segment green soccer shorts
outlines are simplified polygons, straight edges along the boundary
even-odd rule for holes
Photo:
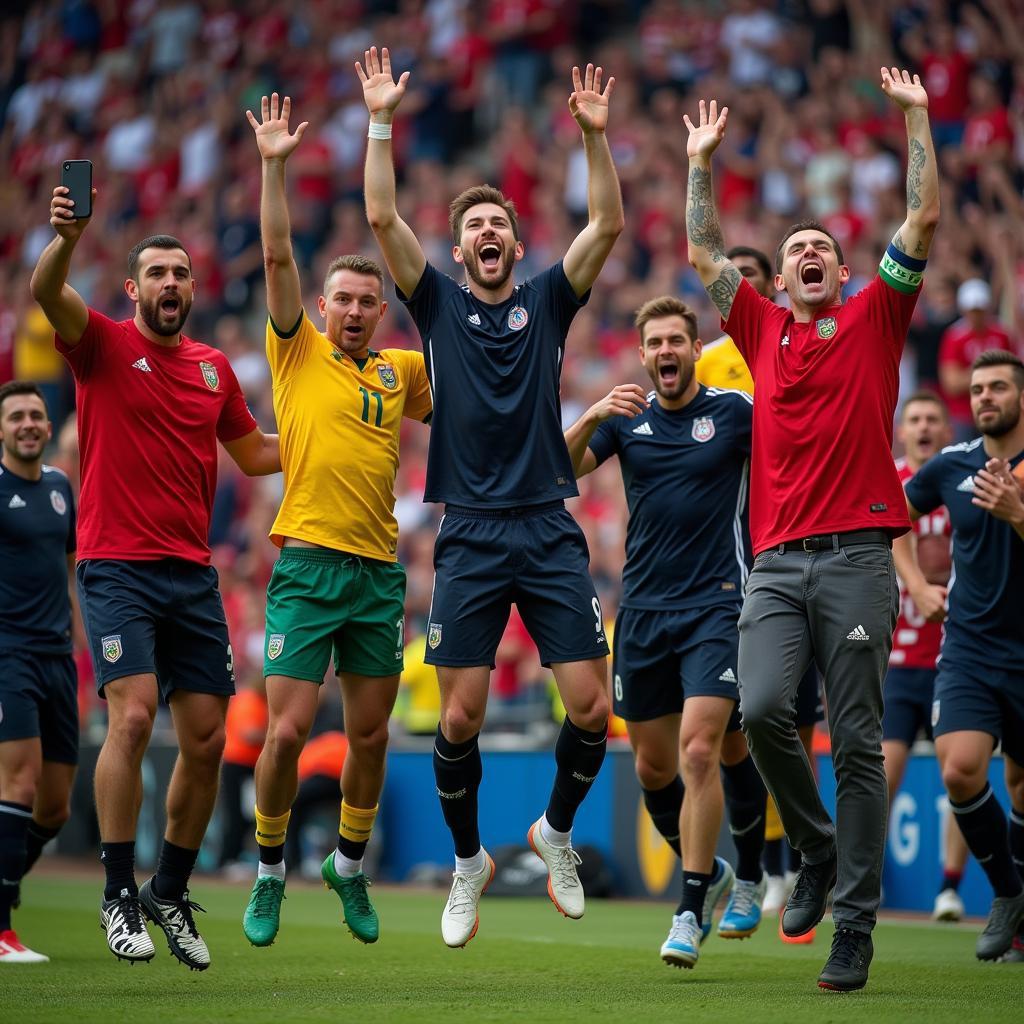
[[[338,551],[289,547],[282,550],[273,570],[267,593],[264,675],[278,675],[322,683],[333,649],[335,672],[385,678],[403,671],[405,572],[400,564],[373,560]]]

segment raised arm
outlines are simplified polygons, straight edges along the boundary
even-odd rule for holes
[[[254,130],[257,146],[262,159],[262,176],[260,222],[267,290],[268,312],[278,332],[287,332],[293,329],[302,312],[301,284],[292,249],[285,185],[285,162],[300,142],[309,122],[302,122],[292,134],[289,129],[291,98],[285,95],[279,109],[279,96],[275,91],[270,98],[262,96],[260,121],[247,109],[246,116]]]
[[[579,478],[593,471],[597,466],[597,459],[588,445],[599,425],[614,415],[622,415],[632,419],[649,407],[645,392],[638,384],[617,385],[609,394],[596,403],[565,431],[564,436],[572,462],[575,476]]]
[[[687,153],[689,163],[686,210],[688,260],[697,272],[708,295],[724,320],[728,318],[736,294],[743,277],[733,263],[726,258],[724,242],[714,197],[711,173],[711,157],[724,136],[729,107],[723,107],[719,115],[716,100],[711,100],[709,106],[701,99],[699,105],[699,124],[695,127],[687,114],[683,117],[688,130]]]
[[[357,61],[355,67],[362,84],[364,98],[370,117],[370,124],[364,175],[364,188],[367,217],[391,274],[399,289],[407,296],[411,296],[422,276],[426,265],[426,258],[414,233],[398,214],[396,204],[396,189],[391,137],[391,127],[395,111],[405,92],[410,72],[404,72],[397,83],[393,80],[388,48],[372,48],[364,52],[365,69]]]
[[[50,208],[50,222],[56,232],[56,236],[41,253],[31,278],[30,289],[32,296],[41,307],[55,331],[67,345],[74,346],[79,342],[87,327],[89,315],[85,300],[66,282],[74,249],[91,218],[73,219],[73,201],[68,198],[69,189],[59,185],[53,191]],[[96,189],[92,189],[93,206],[95,210]]]
[[[588,173],[588,223],[571,244],[564,258],[563,269],[577,297],[582,296],[592,286],[624,225],[624,214],[619,183],[605,132],[607,124],[610,97],[614,86],[615,78],[610,76],[602,93],[601,88],[602,68],[588,63],[583,80],[578,67],[573,68],[574,91],[569,98],[570,110],[582,130]]]
[[[908,161],[906,185],[907,205],[907,217],[893,239],[893,244],[900,252],[914,260],[926,261],[940,214],[938,170],[928,119],[928,97],[918,75],[911,76],[909,71],[882,67],[881,71],[882,89],[904,112],[908,139]]]

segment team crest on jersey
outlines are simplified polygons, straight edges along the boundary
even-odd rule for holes
[[[216,368],[210,361],[201,361],[199,365],[204,381],[210,390],[215,391],[219,390],[219,376]]]
[[[528,323],[528,314],[525,308],[521,306],[515,306],[510,311],[508,317],[508,328],[515,331],[521,330]]]
[[[705,443],[711,440],[715,435],[715,427],[711,416],[694,418],[693,422],[691,435],[694,440],[701,443]]]
[[[120,634],[106,636],[101,639],[101,646],[103,658],[110,663],[116,663],[122,655],[123,651]]]
[[[818,336],[823,339],[827,340],[831,338],[836,334],[837,328],[837,322],[836,317],[833,316],[820,319],[816,322]]]
[[[442,625],[438,623],[430,623],[428,629],[427,643],[432,650],[436,650],[441,643],[442,635]]]
[[[398,384],[397,377],[393,364],[388,363],[377,366],[377,371],[382,384],[385,389],[392,390],[396,389]]]
[[[60,515],[65,515],[67,508],[66,502],[64,496],[57,490],[50,491],[50,498],[51,504],[55,512]]]
[[[267,650],[267,656],[269,660],[276,660],[282,653],[285,641],[285,634],[271,634],[268,639]]]

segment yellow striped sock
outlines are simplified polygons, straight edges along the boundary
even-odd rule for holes
[[[351,806],[343,799],[341,805],[341,811],[339,829],[339,835],[353,843],[364,844],[369,840],[378,811],[379,804],[370,809],[362,809]]]
[[[271,847],[280,846],[284,844],[291,812],[290,809],[281,815],[274,817],[263,815],[257,806],[255,810],[256,836],[257,843],[262,846]]]

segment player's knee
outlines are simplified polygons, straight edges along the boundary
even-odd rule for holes
[[[5,772],[3,782],[3,798],[7,801],[20,804],[24,806],[33,806],[39,780],[39,772],[37,764],[29,762],[15,766]]]
[[[441,726],[444,737],[451,743],[464,743],[479,733],[483,725],[484,709],[472,707],[461,703],[450,702],[448,707],[443,709],[441,717]]]
[[[660,790],[671,784],[678,774],[678,765],[670,758],[651,757],[647,751],[639,750],[636,755],[635,762],[636,775],[641,787],[647,790]]]
[[[593,732],[598,732],[606,729],[611,708],[607,695],[603,690],[595,689],[574,702],[573,707],[567,710],[568,716],[574,724],[581,729]]]
[[[115,737],[120,746],[135,754],[141,754],[148,744],[152,731],[155,713],[144,702],[133,702],[121,706],[111,720],[107,737]]]
[[[182,756],[191,766],[205,772],[209,772],[212,777],[216,777],[222,757],[225,743],[225,730],[223,724],[218,723],[196,735],[191,736],[179,743]]]
[[[265,751],[278,763],[293,763],[297,761],[304,745],[308,730],[303,729],[293,720],[286,718],[281,718],[271,723],[268,729],[265,745]]]
[[[385,758],[389,739],[388,722],[386,718],[368,727],[360,728],[347,733],[350,754],[357,756],[361,761],[377,763],[383,763]]]
[[[984,766],[972,764],[970,761],[949,757],[942,766],[942,781],[951,799],[957,802],[968,800],[975,796],[984,788],[986,777]]]
[[[40,825],[48,829],[61,829],[70,817],[70,801],[69,797],[62,798],[37,801],[33,815],[34,820]]]
[[[705,781],[713,775],[717,777],[718,770],[719,752],[715,744],[706,736],[700,735],[687,739],[684,743],[682,751],[682,763],[684,779],[691,783]]]

